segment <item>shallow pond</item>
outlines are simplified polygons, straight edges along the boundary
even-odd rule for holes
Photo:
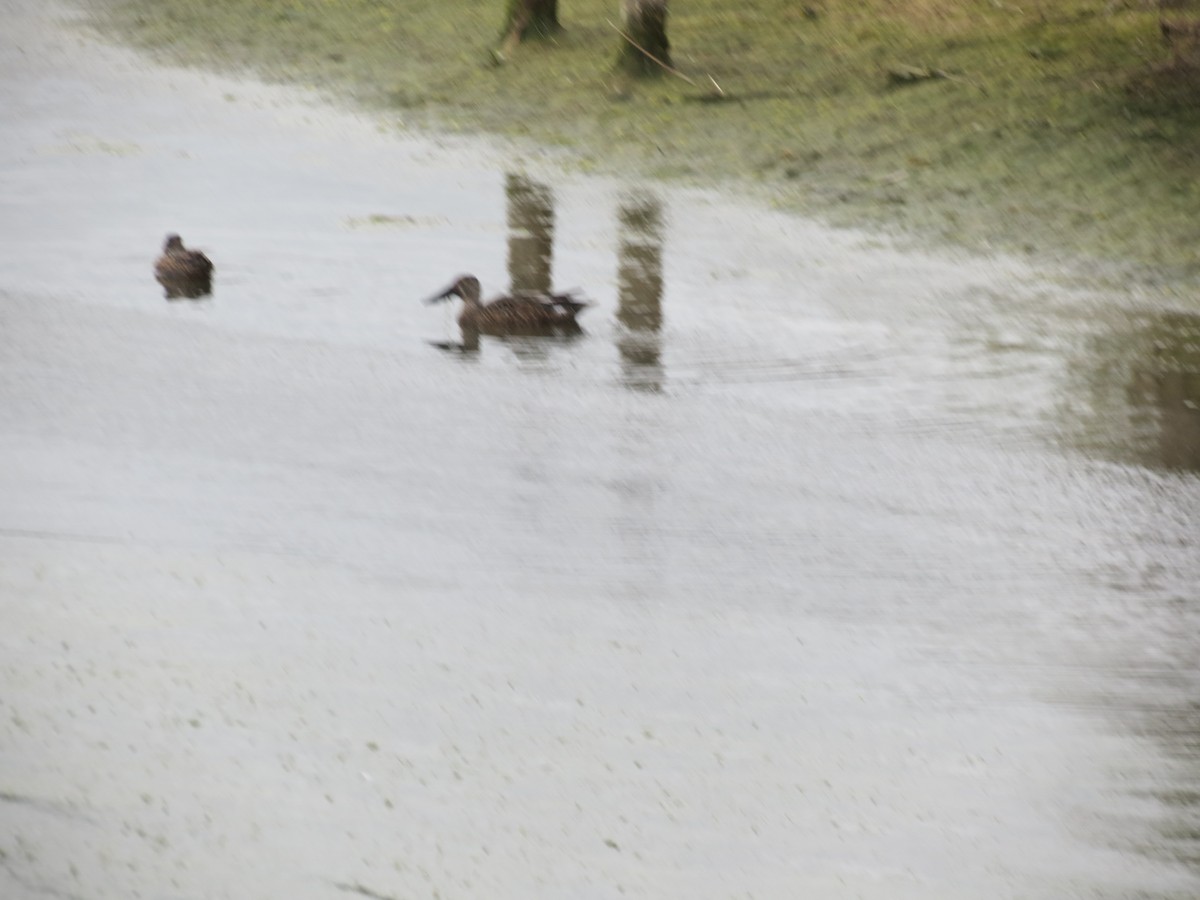
[[[1195,897],[1199,892],[1196,686],[1200,413],[1200,317],[1148,297],[1092,294],[1008,260],[913,254],[875,238],[744,205],[734,197],[566,175],[539,152],[400,134],[296,92],[164,68],[91,41],[61,9],[13,0],[0,58],[0,588],[0,892],[6,897],[870,897]],[[595,301],[573,339],[492,339],[462,351],[452,310],[419,302],[465,271],[486,289],[577,285]],[[166,302],[150,265],[171,230],[217,263],[212,298]]]

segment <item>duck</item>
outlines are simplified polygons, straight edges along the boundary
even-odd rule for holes
[[[155,278],[163,286],[166,298],[171,299],[183,297],[194,299],[211,293],[211,283],[214,265],[202,251],[186,249],[179,234],[169,234],[165,241],[162,254],[155,262]]]
[[[482,291],[479,279],[470,274],[459,276],[444,290],[426,299],[425,303],[432,304],[444,301],[456,296],[463,300],[463,308],[457,320],[464,333],[487,334],[492,336],[575,334],[581,331],[575,317],[592,304],[571,292],[517,291],[509,295],[498,296],[485,303],[481,302]]]

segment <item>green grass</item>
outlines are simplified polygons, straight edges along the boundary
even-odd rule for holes
[[[1138,0],[1030,0],[1019,5],[995,0],[813,0],[809,6],[797,0],[675,0],[669,25],[675,64],[696,86],[671,76],[640,85],[621,81],[612,73],[619,39],[607,22],[616,17],[617,0],[561,0],[562,36],[521,46],[501,67],[492,63],[505,3],[496,0],[92,0],[104,26],[124,39],[193,65],[250,69],[262,76],[345,92],[358,101],[394,110],[407,125],[489,132],[568,146],[581,167],[734,184],[784,207],[819,214],[838,224],[876,223],[921,239],[1105,263],[1113,273],[1171,280],[1200,279],[1200,73],[1168,64],[1154,13]],[[949,77],[890,88],[886,72],[897,64],[939,69]],[[731,99],[702,103],[712,78]]]

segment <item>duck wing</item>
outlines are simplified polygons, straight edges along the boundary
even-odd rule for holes
[[[490,312],[503,313],[536,310],[549,306],[544,295],[534,292],[517,292],[512,295],[507,295],[496,297],[485,304],[484,308]]]
[[[191,250],[187,252],[187,266],[189,271],[194,273],[199,277],[206,277],[212,274],[214,267],[210,259],[203,252]]]
[[[589,301],[579,296],[577,290],[573,289],[565,292],[554,292],[524,291],[516,292],[514,296],[501,298],[515,303],[542,309],[557,314],[565,313],[572,315],[591,305]]]
[[[213,265],[206,255],[198,251],[186,251],[181,253],[168,253],[159,257],[155,264],[155,274],[160,279],[202,279],[211,276]]]

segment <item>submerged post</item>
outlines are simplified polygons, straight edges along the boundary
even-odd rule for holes
[[[660,77],[671,64],[666,26],[668,10],[668,0],[622,0],[621,13],[622,36],[617,65],[618,69],[635,77]]]

